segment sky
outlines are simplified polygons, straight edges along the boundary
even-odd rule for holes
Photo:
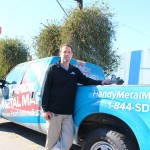
[[[66,12],[70,9],[77,7],[77,2],[73,0],[16,0],[0,0],[0,27],[2,27],[2,32],[0,35],[0,39],[9,38],[17,38],[25,40],[26,44],[31,45],[34,37],[38,35],[44,24],[51,20],[56,20],[60,21],[66,15],[58,3],[59,1],[62,6]],[[116,49],[118,54],[120,54],[131,51],[138,50],[145,50],[150,49],[150,0],[106,0],[110,8],[111,12],[115,14],[112,21],[117,23],[116,32],[116,41],[113,42],[113,48]],[[92,0],[83,0],[83,7],[87,5],[91,4]]]

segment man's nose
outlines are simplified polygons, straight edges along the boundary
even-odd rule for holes
[[[69,53],[67,52],[64,54],[69,55]]]

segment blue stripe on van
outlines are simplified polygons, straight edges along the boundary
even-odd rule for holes
[[[129,77],[128,84],[138,84],[139,82],[140,68],[141,60],[141,56],[142,50],[138,50],[140,51],[133,51],[131,54],[130,64]]]
[[[46,122],[43,117],[44,116],[15,116],[11,117],[8,117],[6,118],[14,122],[27,123],[32,123],[30,124],[35,123],[45,123]]]

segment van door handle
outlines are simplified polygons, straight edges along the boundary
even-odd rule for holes
[[[13,90],[12,95],[13,97],[15,92]]]
[[[34,97],[35,99],[36,92],[32,92],[31,95],[32,100]]]

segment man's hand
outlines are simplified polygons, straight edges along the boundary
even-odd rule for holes
[[[52,118],[52,113],[48,111],[49,112],[44,112],[43,115],[44,119],[48,121],[49,120]]]
[[[110,85],[114,83],[111,79],[107,79],[102,81],[102,85]]]
[[[121,85],[125,82],[124,81],[123,79],[120,79],[120,77],[117,77],[117,79],[115,75],[112,75],[111,79],[107,79],[102,81],[102,85],[109,85],[114,84]]]
[[[121,77],[117,77],[117,79],[115,75],[113,75],[112,74],[111,79],[114,83],[118,85],[122,85],[124,82],[124,80],[122,79],[119,78]]]

